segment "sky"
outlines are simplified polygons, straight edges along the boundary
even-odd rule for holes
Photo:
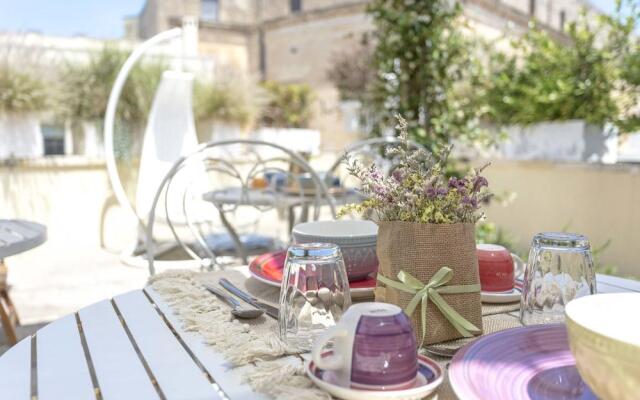
[[[47,35],[62,36],[68,36],[83,35],[98,38],[120,38],[124,35],[123,22],[123,17],[138,14],[144,4],[144,0],[0,0],[0,31],[37,31]],[[614,0],[589,0],[597,7],[606,12],[613,11]]]
[[[68,36],[83,35],[96,38],[121,38],[124,34],[123,20],[124,16],[136,15],[140,12],[145,0],[0,0],[0,31],[37,31],[47,35],[60,36]]]

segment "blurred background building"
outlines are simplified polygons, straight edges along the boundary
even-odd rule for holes
[[[199,21],[199,52],[214,58],[220,67],[250,77],[288,83],[303,83],[311,86],[316,98],[311,126],[322,133],[322,145],[325,150],[342,150],[345,144],[357,138],[359,131],[352,108],[340,103],[338,93],[327,73],[336,54],[357,50],[363,35],[374,29],[371,20],[366,13],[367,0],[353,0],[147,0],[139,15],[125,19],[127,40],[145,39],[171,27],[180,25],[184,16],[197,16]],[[562,28],[566,23],[575,19],[582,7],[593,8],[584,0],[464,0],[463,5],[464,14],[473,32],[495,41],[504,35],[519,34],[525,31],[532,17],[537,19],[540,25],[559,36],[563,35]]]
[[[236,82],[240,85],[266,80],[289,84],[303,84],[309,86],[314,94],[308,127],[321,133],[320,147],[325,151],[340,151],[347,144],[361,137],[363,128],[358,124],[358,105],[348,101],[341,101],[338,91],[327,75],[337,55],[357,52],[365,35],[373,30],[371,19],[366,13],[367,1],[357,0],[147,0],[139,14],[125,18],[125,38],[108,41],[83,37],[57,37],[31,33],[0,33],[0,52],[7,63],[35,65],[40,76],[52,76],[51,66],[89,62],[91,55],[100,51],[106,45],[128,52],[141,42],[160,32],[181,25],[184,18],[196,17],[199,27],[197,39],[198,57],[190,65],[208,79],[216,78]],[[560,38],[563,26],[577,17],[582,6],[592,9],[586,0],[507,0],[503,1],[467,0],[462,2],[464,14],[471,32],[492,41],[523,33],[533,17],[539,25]],[[99,127],[94,124],[84,124],[80,133],[73,134],[70,124],[52,113],[24,116],[6,123],[31,131],[31,135],[0,135],[1,150],[0,158],[15,157],[19,158],[61,154],[79,154],[100,157],[102,150]],[[180,56],[177,46],[165,45],[153,52],[158,57],[169,61]]]

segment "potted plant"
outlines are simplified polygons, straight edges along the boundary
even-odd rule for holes
[[[30,158],[42,156],[44,149],[39,117],[41,112],[47,108],[48,102],[47,94],[44,84],[35,76],[7,65],[1,65],[0,70],[0,159],[11,158]]]
[[[385,176],[375,165],[366,168],[357,160],[348,160],[348,171],[361,181],[361,190],[365,198],[361,203],[349,205],[342,210],[342,214],[354,212],[372,216],[378,225],[377,252],[379,264],[376,300],[396,304],[402,307],[412,319],[418,343],[429,344],[478,334],[482,331],[480,288],[475,239],[475,224],[482,216],[481,207],[490,197],[487,180],[481,175],[483,167],[460,178],[445,176],[449,146],[433,156],[422,149],[409,148],[406,122],[398,116],[401,146],[388,150],[399,161],[389,176]]]
[[[312,117],[312,108],[313,94],[310,87],[304,84],[285,84],[272,81],[266,81],[261,84],[266,98],[259,117],[260,128],[255,133],[255,138],[284,146],[299,153],[304,157],[308,159],[310,155],[319,153],[321,137],[320,132],[309,128],[309,124]]]
[[[199,138],[204,141],[237,138],[241,136],[242,129],[250,123],[254,116],[255,112],[253,105],[247,97],[246,88],[240,89],[243,85],[239,82],[227,83],[214,81],[212,82],[196,82],[194,89],[194,104],[196,120],[199,134],[204,132],[204,137]]]

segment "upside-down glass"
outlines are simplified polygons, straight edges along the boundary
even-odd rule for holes
[[[316,337],[330,326],[334,326],[351,304],[351,299],[345,265],[339,247],[333,244],[317,243],[291,245],[288,250],[284,268],[280,296],[279,328],[280,336],[287,344],[301,350],[310,350]]]
[[[564,321],[564,308],[568,302],[575,298],[595,294],[596,290],[595,270],[588,239],[584,235],[568,233],[540,233],[534,236],[525,273],[520,309],[520,320],[525,325],[552,323]]]

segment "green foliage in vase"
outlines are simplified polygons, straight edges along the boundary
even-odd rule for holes
[[[372,17],[375,28],[374,37],[376,45],[373,57],[375,80],[372,85],[371,102],[379,117],[374,122],[374,133],[381,133],[394,125],[393,115],[399,114],[406,118],[409,132],[412,138],[432,150],[448,144],[451,138],[461,138],[473,141],[487,139],[486,133],[479,125],[482,108],[475,101],[473,84],[482,68],[473,53],[475,45],[469,36],[462,34],[465,27],[461,15],[461,8],[458,3],[445,0],[417,1],[393,0],[373,0],[368,7],[368,12]]]
[[[241,125],[245,125],[251,120],[254,110],[250,107],[250,103],[241,91],[237,90],[235,86],[218,82],[202,83],[196,82],[194,89],[194,101],[195,115],[198,120],[212,120],[220,122],[233,123]]]
[[[494,54],[489,61],[490,78],[485,83],[483,102],[488,105],[488,119],[501,124],[530,124],[544,121],[582,119],[596,125],[613,122],[624,132],[637,128],[637,117],[632,115],[640,99],[640,72],[636,62],[640,61],[638,42],[634,34],[637,23],[635,18],[623,18],[619,16],[592,15],[583,10],[577,19],[567,24],[565,29],[566,41],[551,36],[548,32],[532,23],[531,28],[525,35],[511,42],[513,52]]]
[[[109,95],[116,77],[127,57],[127,53],[106,45],[102,50],[91,55],[87,64],[69,64],[64,67],[61,73],[61,84],[58,113],[60,117],[74,121],[85,120],[101,120],[104,116]],[[121,121],[134,124],[145,122],[164,67],[161,62],[139,63],[132,69],[121,93],[117,115]]]
[[[42,111],[46,109],[48,105],[48,95],[44,84],[39,79],[28,73],[19,71],[14,67],[4,65],[0,67],[0,113],[25,113]]]
[[[260,117],[260,121],[263,126],[289,128],[307,128],[312,116],[311,106],[313,98],[312,90],[308,85],[302,84],[285,84],[272,81],[264,81],[262,86],[266,93],[267,97],[267,102],[262,109]]]
[[[350,174],[361,181],[360,193],[366,198],[360,203],[347,205],[340,212],[340,216],[353,212],[365,215],[374,215],[378,221],[399,221],[442,224],[465,223],[475,223],[482,217],[481,206],[487,202],[491,195],[488,189],[488,182],[481,174],[483,168],[473,170],[462,177],[447,177],[446,170],[450,147],[443,148],[433,155],[422,148],[414,148],[409,145],[408,123],[401,117],[397,115],[400,146],[387,149],[387,156],[398,162],[388,177],[374,164],[366,167],[357,159],[346,156],[347,168]]]

